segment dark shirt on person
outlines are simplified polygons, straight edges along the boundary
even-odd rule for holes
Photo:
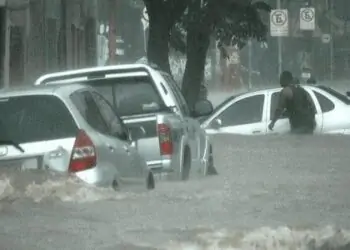
[[[305,89],[298,85],[293,85],[291,84],[286,86],[281,90],[279,99],[277,107],[273,116],[271,122],[274,123],[281,117],[282,113],[286,110],[288,115],[291,127],[291,132],[300,133],[312,133],[314,130],[316,125],[315,120],[315,115],[316,111],[313,102],[308,94]]]

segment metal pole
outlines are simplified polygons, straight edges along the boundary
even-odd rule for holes
[[[332,81],[334,78],[334,46],[333,29],[333,25],[334,24],[330,23],[330,38],[331,36],[330,45],[330,80]],[[328,0],[328,6],[329,6],[332,11],[334,6],[332,0]]]
[[[283,61],[282,52],[282,37],[279,36],[277,37],[278,41],[277,39],[278,45],[278,70],[279,76],[282,72]],[[280,9],[281,7],[281,0],[277,0],[277,9]]]
[[[249,39],[248,44],[248,63],[249,67],[248,65],[249,70],[248,75],[248,79],[249,89],[253,88],[252,87],[252,41],[253,40]]]
[[[10,22],[9,11],[6,7],[5,12],[5,48],[4,61],[3,66],[4,64],[3,71],[3,77],[4,87],[9,87],[10,85],[10,41],[10,35],[11,29]]]
[[[96,34],[97,34],[101,35],[100,32],[101,18],[100,11],[101,7],[100,2],[99,2],[96,0],[93,1],[95,7],[94,10],[95,25],[96,23],[95,30]],[[98,64],[99,60],[99,53],[100,47],[98,47],[102,45],[99,45],[99,36],[97,35],[95,37],[94,47],[95,45],[95,53],[94,64],[92,65],[100,65]]]
[[[144,46],[144,50],[146,54],[147,52],[147,41],[146,30],[143,26],[143,32]]]

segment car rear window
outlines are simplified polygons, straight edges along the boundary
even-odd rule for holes
[[[350,105],[350,99],[346,96],[331,88],[326,86],[318,86],[319,89],[321,89],[334,97],[338,99],[344,103],[348,105]]]
[[[47,95],[33,95],[29,96],[19,96],[7,98],[0,98],[0,119],[2,130],[0,133],[0,139],[5,140],[11,140],[17,143],[23,143],[59,139],[73,137],[76,135],[78,129],[70,113],[62,101],[58,97]]]
[[[154,86],[152,80],[148,77],[128,77],[126,78],[95,79],[87,82],[86,83],[93,87],[105,97],[116,109],[117,113],[121,116],[126,116],[158,112],[166,111],[166,107],[156,88]]]

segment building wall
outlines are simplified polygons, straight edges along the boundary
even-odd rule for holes
[[[7,64],[9,65],[9,81],[10,85],[32,84],[41,75],[50,72],[80,67],[96,65],[96,35],[97,9],[96,0],[15,0],[17,4],[12,4],[7,10],[10,27],[10,40],[6,43],[5,48],[10,54]],[[2,69],[7,68],[3,64]],[[2,42],[4,42],[4,37],[2,36]]]

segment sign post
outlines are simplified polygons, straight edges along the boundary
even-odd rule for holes
[[[271,36],[278,37],[288,36],[289,34],[288,12],[288,10],[284,9],[283,9],[275,9],[271,11],[270,16],[270,30]]]
[[[309,31],[314,31],[315,29],[315,8],[307,7],[309,8],[301,8],[300,11],[300,30]]]
[[[305,47],[305,52],[307,56],[308,60],[303,63],[307,66],[308,70],[312,75],[312,69],[313,61],[312,57],[314,49],[313,46],[313,35],[315,28],[315,8],[308,6],[307,7],[301,8],[300,9],[299,21],[300,23],[300,29],[304,34],[304,35],[307,40],[307,44]],[[305,69],[303,67],[302,72],[305,72]]]
[[[249,89],[252,89],[252,39],[249,39],[248,42],[248,50],[249,48],[248,52],[249,56],[248,54],[249,59],[248,57],[249,70],[248,81]]]
[[[278,68],[279,76],[282,72],[282,66],[283,62],[282,55],[282,40],[281,38],[289,35],[288,10],[284,9],[280,9],[281,5],[281,1],[277,0],[277,9],[272,10],[270,13],[270,30],[271,36],[279,38],[278,39]]]
[[[149,18],[148,13],[146,7],[143,9],[141,21],[143,25],[143,29],[144,43],[144,50],[147,54],[147,41],[148,37],[147,35],[147,31],[149,27]]]

